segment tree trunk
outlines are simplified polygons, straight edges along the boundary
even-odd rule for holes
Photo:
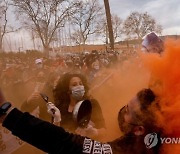
[[[0,28],[0,52],[1,54],[3,50],[2,47],[2,39],[1,30],[1,26]]]
[[[129,50],[129,41],[128,40],[126,41],[127,47]]]
[[[111,49],[114,50],[114,37],[112,25],[111,16],[109,2],[108,0],[104,0],[105,9],[106,13],[107,23],[109,34],[110,46],[111,44]]]
[[[0,53],[2,53],[3,52],[3,48],[2,48],[2,41],[0,37]],[[0,36],[1,37],[1,36]]]
[[[44,47],[44,53],[45,57],[47,57],[48,59],[49,55],[49,46],[47,45],[45,46]]]
[[[83,52],[85,51],[86,41],[87,40],[83,39],[83,50],[82,48]]]

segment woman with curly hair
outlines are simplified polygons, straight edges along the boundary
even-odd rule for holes
[[[88,95],[88,90],[89,90],[86,78],[82,74],[70,73],[65,73],[59,80],[53,92],[54,93],[55,107],[52,103],[48,105],[48,110],[51,115],[54,116],[56,124],[58,123],[56,122],[60,122],[60,126],[64,128],[65,130],[70,132],[74,132],[83,136],[93,137],[97,137],[101,136],[104,132],[105,128],[105,122],[103,117],[101,108],[97,100],[93,99],[89,96]],[[77,124],[73,119],[73,110],[76,104],[80,101],[87,99],[91,101],[92,107],[92,113],[90,121],[87,128],[83,129],[79,128]],[[55,111],[54,115],[52,112],[52,107]],[[61,111],[59,112],[57,111],[57,107]]]

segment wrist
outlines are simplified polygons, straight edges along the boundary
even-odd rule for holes
[[[0,116],[7,115],[5,114],[9,113],[9,111],[7,111],[11,109],[12,111],[11,107],[12,109],[12,106],[10,102],[7,102],[3,103],[0,107]]]
[[[5,119],[8,115],[14,108],[15,107],[10,107],[6,113],[2,115],[2,119],[5,120]]]
[[[59,126],[60,126],[61,119],[56,120],[58,119],[54,119],[53,122],[54,125]]]
[[[56,123],[60,123],[61,122],[61,118],[54,118],[53,122]]]
[[[6,115],[7,115],[15,108],[12,106],[7,110]]]
[[[1,112],[0,117],[0,123],[3,123],[6,118],[10,112],[15,108],[11,106],[12,107],[10,107],[5,111],[7,112]]]

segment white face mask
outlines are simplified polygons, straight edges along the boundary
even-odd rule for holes
[[[99,65],[94,65],[94,69],[97,70],[101,69],[100,68]]]
[[[76,86],[71,88],[72,93],[72,97],[76,100],[81,100],[83,97],[85,93],[85,91],[84,86]]]

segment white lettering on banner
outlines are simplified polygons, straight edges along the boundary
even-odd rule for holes
[[[83,153],[89,153],[90,154],[91,152],[92,147],[93,143],[91,139],[89,139],[85,138],[83,145]]]
[[[93,154],[102,154],[102,146],[100,142],[94,141]]]
[[[113,154],[111,147],[109,144],[101,144],[101,143],[97,141],[93,141],[90,139],[85,138],[84,140],[83,147],[83,153],[92,154],[90,153],[95,154]]]
[[[103,154],[113,154],[112,151],[111,146],[108,144],[102,144]]]

